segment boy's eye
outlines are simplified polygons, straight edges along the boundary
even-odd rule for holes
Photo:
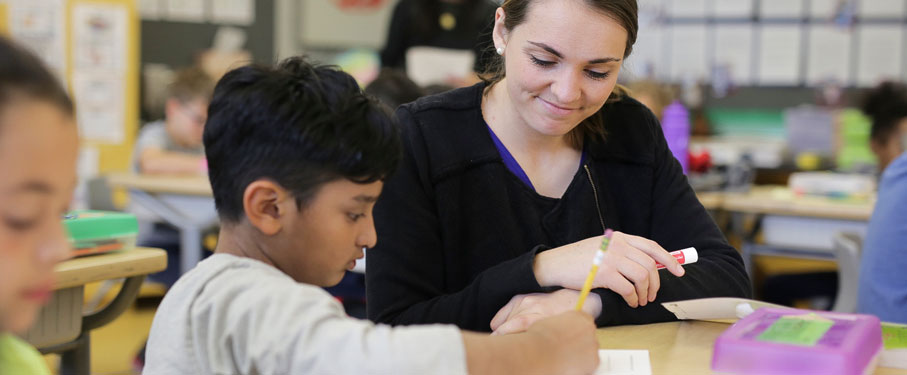
[[[552,61],[542,60],[530,55],[530,58],[533,64],[534,64],[541,67],[550,67],[552,66],[556,63]]]
[[[350,219],[355,222],[365,216],[364,214],[354,213],[349,213],[347,214]]]

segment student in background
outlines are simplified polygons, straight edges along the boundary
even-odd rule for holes
[[[878,158],[881,175],[877,202],[868,226],[861,259],[858,294],[858,311],[876,315],[883,321],[907,323],[907,250],[907,152],[907,84],[888,82],[880,85],[868,94],[862,106],[862,111],[872,119],[871,138],[871,148]]]
[[[195,68],[188,68],[178,72],[168,89],[168,96],[165,103],[165,119],[147,124],[141,129],[136,141],[133,160],[136,171],[145,174],[204,174],[207,170],[202,143],[202,134],[207,116],[207,109],[214,83],[202,70]]]
[[[363,254],[363,249],[375,245],[376,235],[371,212],[385,179],[395,168],[402,150],[395,122],[379,103],[363,93],[353,78],[335,69],[311,65],[298,58],[288,59],[275,68],[246,66],[227,73],[216,87],[204,136],[211,184],[222,228],[215,253],[183,276],[164,297],[152,324],[144,374],[248,374],[310,374],[547,373],[592,373],[597,363],[597,345],[590,316],[575,311],[538,322],[524,334],[492,337],[460,331],[452,326],[392,328],[346,317],[339,303],[318,287],[336,284]]]
[[[726,296],[750,297],[750,285],[739,253],[731,247],[696,197],[666,143],[658,121],[649,110],[616,88],[617,76],[637,37],[637,4],[635,0],[506,0],[496,14],[493,39],[500,62],[481,84],[424,98],[398,108],[397,115],[403,125],[404,157],[399,171],[388,179],[386,189],[375,209],[379,245],[368,253],[367,289],[369,318],[390,324],[453,323],[465,329],[499,332],[517,332],[536,319],[573,308],[606,228],[616,230],[585,307],[599,326],[676,320],[659,302],[696,298]],[[691,246],[698,248],[699,262],[682,268],[665,249],[676,250]],[[668,267],[658,272],[655,261]]]
[[[69,256],[70,250],[62,222],[62,215],[69,206],[76,181],[76,167],[78,140],[72,102],[55,77],[38,58],[4,38],[0,38],[0,282],[0,374],[50,374],[38,351],[13,335],[25,332],[33,322],[40,308],[51,296],[54,283],[53,265]]]
[[[382,68],[378,76],[365,87],[364,91],[373,96],[386,105],[392,110],[403,104],[414,101],[424,95],[424,90],[420,87],[401,71],[396,69],[388,68]]]
[[[473,51],[475,55],[474,71],[478,73],[484,70],[489,55],[488,51],[491,47],[490,32],[496,5],[492,0],[400,0],[394,7],[385,46],[380,54],[382,67],[387,67],[404,70],[406,66],[406,53],[409,48],[416,46],[425,46]],[[446,82],[456,86],[468,85],[477,81],[477,77],[460,77],[459,82]]]

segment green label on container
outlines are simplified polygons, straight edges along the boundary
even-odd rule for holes
[[[884,345],[885,350],[907,348],[907,325],[883,323],[881,326]]]
[[[805,346],[814,346],[833,325],[833,321],[799,316],[784,316],[777,320],[756,338],[761,341],[782,343]]]

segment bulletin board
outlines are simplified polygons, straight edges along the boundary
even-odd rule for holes
[[[111,171],[120,171],[128,169],[138,121],[138,57],[139,23],[134,0],[0,0],[0,31],[36,53],[65,84],[74,101],[81,142],[79,166],[79,175],[84,178]]]
[[[650,78],[679,83],[728,81],[737,86],[762,87],[813,87],[830,84],[846,87],[871,87],[884,80],[907,80],[907,0],[639,0],[639,34],[633,53],[624,65],[624,72],[632,78]]]
[[[301,24],[299,28],[301,41],[305,47],[319,47],[336,49],[349,48],[368,48],[379,49],[384,46],[392,11],[398,0],[308,0],[300,2],[300,14]]]

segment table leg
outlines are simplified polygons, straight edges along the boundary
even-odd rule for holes
[[[201,259],[202,251],[203,251],[201,241],[201,229],[196,227],[180,227],[180,273],[184,274],[196,265]]]

